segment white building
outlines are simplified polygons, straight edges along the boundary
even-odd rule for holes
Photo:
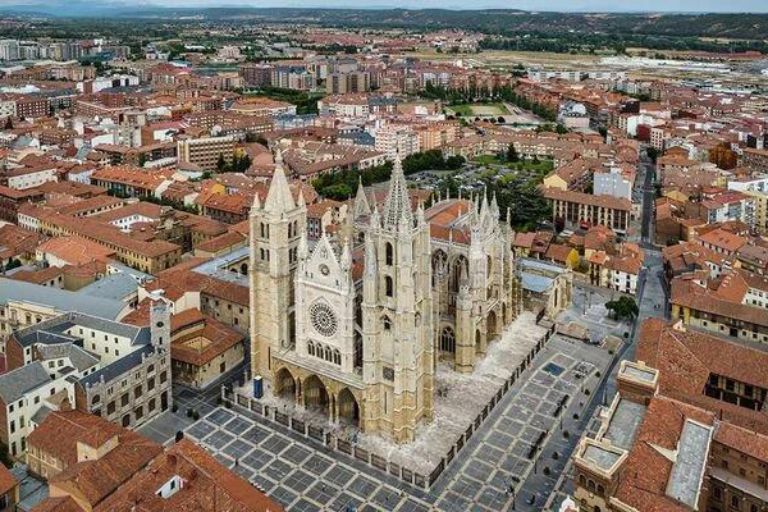
[[[18,457],[26,451],[26,438],[33,429],[40,413],[49,410],[57,410],[66,399],[71,404],[75,403],[74,380],[65,378],[61,372],[54,372],[53,376],[41,361],[18,368],[0,376],[0,408],[5,418],[5,424],[0,426],[0,440],[7,446],[8,452],[12,457]]]
[[[376,130],[375,137],[375,149],[386,154],[388,159],[393,160],[398,153],[401,159],[420,151],[420,146],[418,134],[409,126],[386,126]]]
[[[633,185],[632,181],[625,176],[619,168],[613,168],[606,172],[595,173],[593,177],[593,193],[596,195],[605,195],[632,200],[632,191]]]

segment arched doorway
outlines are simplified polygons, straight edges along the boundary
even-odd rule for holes
[[[296,381],[288,369],[282,367],[277,373],[275,379],[275,395],[286,398],[292,401],[295,399],[296,385]]]
[[[488,315],[486,324],[487,328],[487,337],[490,341],[495,339],[498,335],[498,325],[497,316],[495,311],[491,311]]]
[[[303,387],[305,407],[319,410],[324,416],[328,416],[329,402],[329,396],[326,387],[318,377],[313,375],[305,379]]]
[[[453,330],[450,326],[446,326],[442,330],[440,338],[440,343],[439,347],[441,352],[449,354],[454,355],[456,350],[456,343],[455,334]]]
[[[338,414],[339,420],[343,420],[348,422],[355,426],[359,426],[360,414],[360,408],[353,394],[348,388],[344,388],[338,395]]]

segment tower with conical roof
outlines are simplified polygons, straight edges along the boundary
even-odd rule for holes
[[[271,369],[271,354],[289,349],[295,345],[295,318],[294,277],[297,266],[301,235],[306,232],[306,208],[302,194],[295,200],[289,187],[281,154],[278,149],[275,169],[266,198],[262,204],[257,194],[250,213],[250,282],[251,370],[253,375],[260,374],[268,377]]]
[[[385,203],[381,214],[375,206],[365,233],[365,271],[363,275],[362,317],[363,321],[363,377],[366,387],[363,427],[368,432],[378,432],[399,442],[407,442],[414,439],[417,426],[423,421],[430,421],[433,415],[434,363],[434,340],[430,256],[430,230],[420,204],[414,215],[400,159],[396,157]]]

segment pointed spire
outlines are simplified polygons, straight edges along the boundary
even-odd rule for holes
[[[253,215],[259,210],[261,209],[261,202],[259,193],[258,192],[254,195],[254,199],[252,204],[251,213]]]
[[[298,254],[298,258],[303,260],[307,257],[308,253],[308,245],[306,235],[306,233],[302,233],[299,241],[297,250]]]
[[[377,204],[376,206],[375,204],[373,212],[371,216],[370,226],[373,227],[377,228],[381,226],[381,219]]]
[[[367,236],[365,238],[365,272],[370,276],[377,276],[377,263],[375,250],[373,241],[371,237]]]
[[[424,210],[422,201],[418,202],[416,219],[418,224],[421,225],[425,223],[426,222],[425,217],[425,212]]]
[[[299,192],[297,200],[297,206],[300,208],[305,208],[306,206],[306,201],[304,197],[303,190],[303,184],[299,184]]]
[[[392,173],[389,185],[389,190],[384,207],[384,220],[385,226],[392,227],[398,226],[402,222],[409,225],[412,218],[411,205],[406,183],[399,154],[396,154]]]
[[[489,212],[489,204],[487,192],[487,188],[484,188],[482,201],[480,211],[481,216],[486,216]]]
[[[362,183],[362,179],[360,176],[357,191],[354,203],[354,214],[355,218],[370,215],[371,211],[369,203],[365,194],[364,188]]]
[[[343,270],[350,270],[351,266],[352,259],[350,249],[348,243],[344,243],[341,256],[340,265]]]
[[[287,179],[284,171],[282,153],[278,148],[275,160],[276,163],[274,172],[265,203],[264,208],[267,212],[280,214],[294,209],[296,205],[289,187]]]

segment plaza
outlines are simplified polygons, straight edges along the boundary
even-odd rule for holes
[[[515,498],[517,510],[540,510],[544,500],[554,486],[554,482],[542,488],[529,509],[518,489],[537,466],[540,474],[545,464],[540,453],[529,457],[538,440],[548,450],[548,440],[564,439],[561,428],[577,428],[570,419],[585,407],[590,398],[583,390],[594,390],[600,380],[597,376],[608,366],[611,356],[604,350],[555,335],[535,358],[531,366],[498,403],[465,446],[428,490],[407,483],[372,466],[330,448],[236,405],[232,409],[217,407],[185,430],[185,435],[202,445],[218,459],[291,510],[308,511],[380,511],[473,510],[489,512],[508,509]],[[566,405],[556,414],[560,402]],[[563,459],[547,464],[566,463]]]

